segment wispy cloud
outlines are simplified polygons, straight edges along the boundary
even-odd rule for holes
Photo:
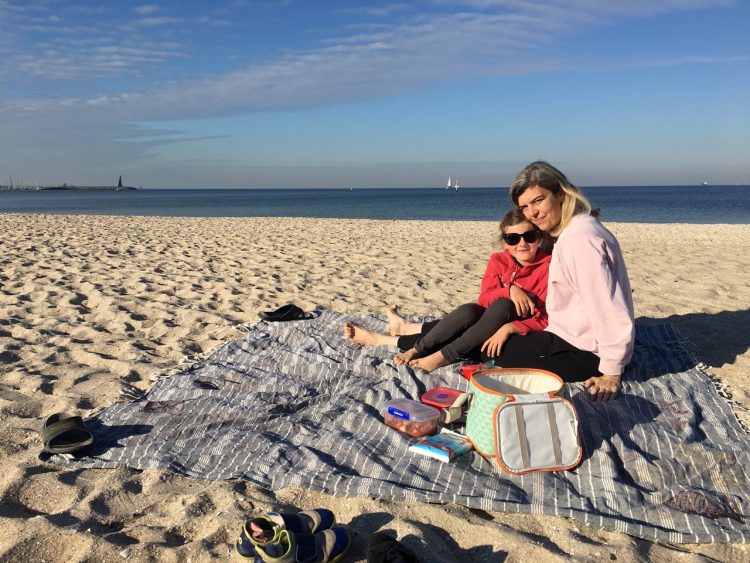
[[[406,3],[392,3],[381,6],[367,6],[344,8],[340,10],[343,13],[358,14],[375,17],[385,17],[413,10],[413,6]]]
[[[163,16],[158,17],[146,17],[137,19],[132,22],[135,26],[146,26],[150,27],[157,26],[166,26],[178,24],[184,21],[183,18]]]
[[[563,61],[543,53],[543,47],[613,18],[640,16],[724,4],[725,0],[635,0],[625,3],[611,3],[594,0],[555,0],[543,3],[526,0],[433,0],[431,11],[419,14],[406,3],[393,3],[347,10],[361,15],[359,31],[328,37],[317,47],[248,64],[223,74],[188,80],[174,89],[157,87],[157,82],[143,81],[141,92],[147,99],[163,99],[186,90],[207,101],[207,115],[217,111],[213,96],[220,90],[228,112],[300,105],[325,103],[326,93],[331,102],[373,96],[392,95],[394,90],[412,91],[446,76],[461,78],[570,66],[576,61]],[[2,2],[0,8],[14,14],[17,26],[22,32],[63,37],[61,44],[50,50],[28,49],[13,53],[12,42],[5,41],[4,48],[11,53],[0,65],[0,76],[21,71],[34,76],[60,80],[86,77],[145,74],[149,67],[162,66],[167,73],[158,75],[158,83],[169,78],[168,62],[196,55],[188,42],[191,26],[215,27],[233,25],[231,19],[202,14],[191,17],[166,13],[166,8],[155,4],[138,5],[131,10],[137,18],[113,18],[109,27],[96,20],[66,18],[51,23],[49,11]],[[98,40],[96,48],[80,47],[64,40],[65,35]],[[370,26],[388,15],[388,26]],[[191,102],[189,114],[194,115],[196,104]]]
[[[618,68],[656,68],[689,65],[702,65],[721,64],[744,63],[750,61],[750,51],[748,54],[727,56],[723,57],[700,55],[691,55],[679,57],[665,58],[656,58],[645,60],[635,60],[623,61],[617,64]],[[610,62],[608,68],[611,68],[612,63]]]
[[[573,33],[583,24],[590,25],[605,9],[596,14],[585,0],[565,3],[567,11],[548,22],[547,13],[539,14],[537,5],[504,13],[457,12],[415,16],[384,29],[329,39],[327,46],[300,53],[293,53],[260,63],[253,63],[229,72],[185,81],[142,92],[130,92],[113,96],[45,101],[51,109],[105,107],[108,116],[142,121],[224,116],[243,112],[297,109],[333,103],[376,98],[417,91],[450,75],[452,79],[577,67],[577,63],[543,54],[541,47],[558,38],[561,31]],[[88,65],[101,72],[115,72],[149,62],[156,63],[180,56],[179,48],[165,49],[150,46],[146,48],[102,47],[90,51]],[[61,73],[74,66],[75,59],[50,51],[44,65],[35,69],[33,59],[17,61],[34,73],[52,72],[55,66]],[[721,62],[717,59],[696,56],[677,59],[662,59],[651,61],[621,61],[621,65],[659,65]],[[525,2],[468,0],[462,5],[479,4],[484,8],[500,4],[525,6]],[[588,61],[579,66],[592,66]]]
[[[156,12],[160,9],[158,5],[152,4],[145,5],[141,5],[132,9],[136,14],[143,15],[147,15],[152,14]]]
[[[167,121],[235,115],[251,112],[292,110],[421,92],[440,81],[597,66],[589,60],[564,58],[552,47],[591,28],[622,18],[643,17],[726,4],[725,0],[632,0],[628,2],[600,2],[596,0],[555,0],[545,3],[529,0],[434,0],[425,4],[430,9],[418,14],[408,3],[390,3],[359,10],[350,9],[348,24],[313,45],[252,59],[247,53],[239,64],[229,71],[183,77],[173,73],[177,63],[197,54],[189,39],[192,31],[234,22],[215,13],[181,14],[163,4],[143,4],[116,14],[91,18],[84,5],[54,12],[49,4],[29,6],[0,0],[0,80],[20,75],[72,84],[81,79],[91,80],[94,87],[57,96],[36,97],[20,95],[0,97],[0,116],[23,140],[25,127],[43,127],[50,139],[63,139],[73,127],[85,128],[90,134],[79,142],[89,147],[144,133],[126,127],[129,122]],[[687,57],[656,57],[651,60],[600,61],[599,65],[665,66],[679,64],[705,64],[748,59],[742,52],[725,58],[698,54]],[[119,78],[118,88],[104,89],[96,80]],[[123,153],[135,156],[144,149],[132,142]],[[32,42],[27,39],[34,32],[50,39]],[[158,142],[174,142],[177,137],[168,137]],[[142,79],[131,83],[133,75]]]

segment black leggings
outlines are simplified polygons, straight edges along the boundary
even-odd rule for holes
[[[509,338],[504,347],[500,357],[493,358],[495,365],[510,368],[530,368],[543,369],[559,375],[563,380],[568,382],[583,381],[593,376],[603,375],[598,368],[600,359],[594,353],[580,350],[563,339],[552,333],[544,331],[520,336],[516,335]]]
[[[463,358],[480,358],[482,344],[503,325],[518,318],[513,302],[505,298],[494,301],[487,309],[475,303],[469,303],[460,306],[440,320],[423,323],[420,334],[401,336],[398,340],[398,347],[402,350],[413,348],[423,357],[439,350],[448,362],[453,363]]]

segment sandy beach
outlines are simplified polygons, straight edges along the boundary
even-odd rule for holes
[[[665,545],[588,527],[568,518],[473,511],[464,507],[395,502],[366,498],[336,498],[305,490],[263,491],[241,481],[200,482],[157,470],[137,471],[132,469],[67,471],[39,461],[41,424],[52,413],[66,412],[86,417],[124,398],[123,390],[148,391],[155,377],[183,368],[229,340],[243,337],[242,325],[256,322],[259,313],[293,301],[308,311],[321,306],[348,313],[371,313],[391,304],[412,315],[438,315],[476,297],[488,255],[498,249],[495,223],[254,218],[156,218],[1,214],[0,223],[0,561],[207,561],[234,558],[232,545],[247,514],[279,509],[329,507],[355,536],[347,561],[364,561],[366,538],[376,530],[392,530],[425,561],[616,561],[747,561],[750,547],[730,544]],[[630,274],[638,322],[671,322],[691,341],[695,353],[732,399],[737,417],[750,428],[750,387],[750,260],[742,247],[750,238],[750,225],[669,225],[604,223],[620,240]]]

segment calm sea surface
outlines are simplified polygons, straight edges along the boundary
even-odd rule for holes
[[[449,220],[496,220],[510,207],[506,188],[463,188],[458,192],[437,188],[419,189],[298,189],[284,190],[250,189],[246,190],[206,189],[198,190],[180,189],[121,191],[0,191],[0,212],[29,213],[167,216],[242,217],[265,216],[340,218]],[[600,207],[602,221],[661,223],[681,223],[704,224],[719,223],[750,224],[750,186],[670,186],[640,187],[592,187],[583,189],[596,208]]]

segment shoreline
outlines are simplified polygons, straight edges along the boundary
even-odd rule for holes
[[[0,233],[0,405],[5,423],[0,429],[0,488],[3,500],[0,559],[122,561],[120,552],[128,548],[131,560],[226,557],[247,512],[322,506],[334,509],[340,523],[351,524],[356,535],[349,561],[363,561],[365,535],[378,527],[393,530],[410,547],[435,549],[435,561],[450,561],[484,554],[488,560],[536,558],[598,560],[613,554],[620,560],[693,560],[702,556],[725,560],[746,560],[749,547],[737,544],[689,544],[679,549],[585,526],[569,518],[475,511],[453,505],[441,506],[357,498],[336,498],[305,490],[262,491],[243,481],[199,482],[156,470],[136,471],[127,469],[66,471],[39,462],[41,422],[55,411],[87,415],[121,400],[123,390],[148,391],[156,375],[169,372],[243,334],[236,327],[257,321],[257,313],[293,301],[307,311],[318,305],[349,313],[375,312],[394,303],[407,315],[438,315],[476,297],[488,255],[497,250],[495,221],[476,221],[285,218],[154,217],[4,213]],[[692,352],[731,393],[734,413],[747,425],[750,406],[749,285],[745,279],[750,263],[737,245],[750,237],[750,226],[603,222],[619,239],[631,279],[638,323],[671,322],[692,342]]]
[[[0,186],[0,191],[14,192],[17,191],[138,191],[140,188],[129,186],[80,186],[72,185],[70,186],[63,185],[59,186],[26,186],[22,187],[4,186]]]

